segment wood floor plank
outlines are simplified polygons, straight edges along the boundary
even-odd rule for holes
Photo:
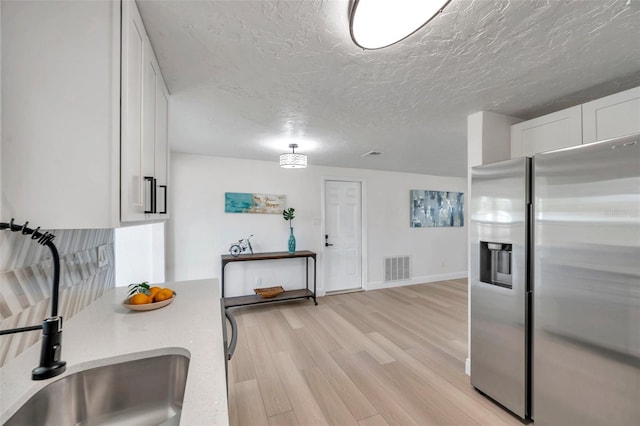
[[[502,409],[475,390],[470,384],[470,378],[464,372],[463,363],[456,360],[445,354],[431,351],[423,347],[409,349],[407,353],[429,368],[444,379],[454,385],[460,392],[465,394],[471,398],[476,404],[484,407],[489,410],[507,424],[516,425],[522,424],[514,416]],[[473,405],[464,409],[474,409]],[[492,423],[486,423],[485,424],[492,425]]]
[[[315,366],[310,355],[304,347],[295,341],[295,337],[292,330],[289,326],[289,324],[279,310],[272,310],[262,317],[261,329],[267,342],[273,353],[285,352],[289,354],[296,364],[297,368],[302,369],[311,368]]]
[[[276,353],[274,361],[277,369],[282,381],[291,404],[301,425],[318,425],[320,426],[329,424],[313,394],[302,375],[291,358],[288,353],[284,352]]]
[[[322,347],[322,343],[315,339],[313,335],[305,332],[302,330],[297,330],[299,340],[305,345],[313,357],[316,364],[334,390],[340,397],[355,419],[363,419],[377,414],[377,411],[367,398],[338,365],[328,352]]]
[[[394,359],[371,341],[366,335],[361,332],[353,325],[339,315],[331,308],[320,307],[320,309],[313,311],[312,315],[318,318],[318,322],[323,326],[331,333],[332,333],[341,346],[355,353],[363,350],[368,352],[381,364],[394,361]]]
[[[267,416],[263,406],[260,392],[256,378],[234,384],[237,398],[238,411],[238,424],[240,425],[265,426],[269,424]]]
[[[300,424],[294,411],[293,410],[274,416],[268,418],[270,426],[300,426]]]
[[[300,315],[300,318],[304,325],[303,329],[305,333],[313,337],[314,339],[324,351],[329,352],[342,348],[342,347],[330,332],[319,322],[319,318],[312,314],[311,310],[318,309],[315,307],[307,307],[304,315]],[[296,333],[300,334],[300,331],[296,329]]]
[[[481,424],[489,424],[497,426],[505,426],[513,424],[504,421],[495,413],[499,410],[502,411],[497,407],[493,410],[489,410],[484,406],[476,404],[474,400],[468,395],[436,373],[428,366],[421,363],[379,333],[372,333],[370,337],[389,352],[401,362],[408,367],[415,376],[425,383],[429,383],[445,398],[455,405],[456,409],[462,412],[465,412]],[[464,387],[469,387],[466,383]]]
[[[239,422],[239,418],[237,405],[236,392],[236,386],[231,386],[228,391],[228,402],[229,422],[229,426],[240,426]]]
[[[384,418],[380,415],[376,415],[362,420],[359,423],[360,426],[389,426],[389,425]]]
[[[394,398],[386,379],[381,378],[381,374],[377,373],[381,367],[367,352],[362,352],[355,354],[345,350],[339,350],[331,353],[332,356],[338,364],[372,403],[389,424],[394,425],[425,425],[420,420],[412,418],[403,408],[400,401]]]
[[[294,307],[288,306],[279,310],[280,312],[288,323],[291,329],[296,329],[305,327],[296,312],[296,308]]]
[[[361,332],[365,334],[376,330],[367,320],[369,317],[369,312],[364,310],[360,310],[357,303],[354,303],[350,305],[342,304],[333,306],[332,309],[351,324],[357,328]]]
[[[238,325],[238,330],[237,345],[233,357],[234,362],[229,364],[229,368],[233,369],[232,377],[235,382],[244,382],[249,380],[256,379],[255,370],[248,344],[247,337],[244,327]]]
[[[259,327],[245,327],[249,346],[255,367],[255,371],[267,415],[270,417],[290,411],[292,409],[285,391],[272,359],[272,356],[265,341],[262,333]]]
[[[331,386],[322,373],[317,367],[302,371],[309,387],[329,424],[333,426],[358,426],[358,423],[340,397]]]

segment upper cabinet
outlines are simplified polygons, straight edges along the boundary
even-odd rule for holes
[[[589,143],[637,133],[640,133],[640,87],[632,89],[583,104],[583,143]]]
[[[127,1],[123,3],[122,23],[122,134],[121,174],[122,190],[121,215],[122,221],[136,221],[154,219],[163,219],[167,217],[167,197],[168,143],[167,139],[168,107],[168,92],[154,53],[135,3]]]
[[[525,156],[531,156],[537,153],[581,144],[582,139],[581,106],[577,106],[513,125],[511,126],[511,157],[514,158]]]
[[[530,120],[516,124],[511,127],[511,158],[530,156],[547,151],[619,137],[636,133],[640,133],[640,87],[632,89]]]
[[[168,94],[148,38],[133,1],[41,2],[16,2],[0,2],[2,21],[2,186],[1,217],[3,221],[14,217],[21,222],[28,220],[31,226],[48,229],[107,228],[119,227],[123,221],[162,219],[165,205],[162,198],[167,179],[168,144],[167,133]],[[131,22],[122,18],[128,14],[138,17]],[[128,215],[130,205],[136,214]],[[155,209],[158,213],[143,213]]]

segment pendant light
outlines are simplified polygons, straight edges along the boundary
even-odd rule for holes
[[[434,18],[452,0],[355,0],[350,15],[350,28],[351,36],[356,45],[365,49],[377,49],[389,46],[404,39],[421,28]]]
[[[307,156],[303,154],[295,153],[295,149],[298,148],[298,144],[289,144],[289,148],[293,149],[291,153],[284,153],[280,155],[280,166],[283,168],[303,168],[307,167]]]

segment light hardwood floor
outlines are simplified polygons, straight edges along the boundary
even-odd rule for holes
[[[239,326],[238,348],[229,364],[229,408],[231,425],[247,426],[268,425],[334,425],[341,426],[418,425],[522,425],[517,419],[492,403],[472,388],[463,370],[467,351],[467,293],[466,280],[453,280],[388,289],[328,296],[319,299],[318,307],[307,301],[270,304],[240,308],[233,311]]]

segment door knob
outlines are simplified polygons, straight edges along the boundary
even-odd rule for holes
[[[333,246],[333,244],[330,244],[328,241],[328,235],[325,234],[325,245],[326,247]]]

